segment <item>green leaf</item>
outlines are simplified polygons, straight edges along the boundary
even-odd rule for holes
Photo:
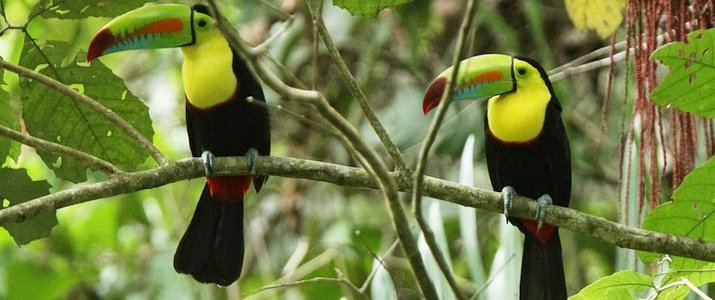
[[[671,269],[665,276],[660,286],[662,286],[679,281],[682,279],[686,279],[696,286],[701,286],[706,283],[715,282],[715,263],[708,263],[704,265],[698,261],[694,260],[680,260],[680,262],[675,262],[671,264]],[[690,292],[690,288],[684,285],[679,285],[666,289],[660,293],[659,299],[681,299]]]
[[[715,57],[713,56],[715,39],[713,39],[715,29],[701,30],[690,33],[687,37],[688,43],[676,42],[667,44],[659,48],[650,57],[659,61],[669,67],[670,73],[660,83],[651,94],[652,101],[660,105],[667,105],[683,111],[690,112],[709,118],[715,118],[715,99],[712,94],[715,89]]]
[[[711,201],[678,200],[666,203],[657,207],[647,215],[642,225],[644,229],[697,239],[701,239],[707,241],[715,241],[715,218],[713,218],[715,211],[715,203]],[[655,256],[646,252],[639,252],[639,256],[647,262],[653,259]],[[689,260],[693,260],[679,257],[673,257],[674,264],[679,264],[682,259]],[[706,263],[702,261],[693,265],[701,265]]]
[[[423,66],[425,56],[429,48],[427,42],[431,33],[430,26],[431,22],[434,15],[431,7],[431,1],[427,0],[412,0],[409,4],[400,6],[395,9],[396,14],[407,31],[410,44],[414,46],[410,47],[411,55],[410,65],[418,68]]]
[[[10,103],[10,97],[6,90],[3,88],[4,84],[4,69],[0,69],[0,124],[15,130],[19,130],[19,122],[17,116],[13,113],[13,109]],[[5,162],[7,156],[16,151],[11,151],[12,147],[15,147],[19,148],[19,144],[13,142],[8,138],[0,135],[0,166]]]
[[[83,19],[89,17],[114,17],[135,8],[140,7],[150,1],[146,0],[130,0],[118,1],[96,0],[73,1],[61,0],[42,0],[33,9],[32,15],[39,14],[45,18],[74,19]]]
[[[624,270],[601,278],[583,289],[577,294],[571,297],[570,300],[583,299],[633,299],[635,294],[641,293],[653,287],[651,277],[631,270]]]
[[[122,130],[93,110],[66,95],[35,81],[24,80],[20,83],[22,88],[23,114],[28,132],[34,136],[68,146],[102,158],[125,169],[133,169],[148,158],[148,154],[129,136]],[[71,58],[68,63],[63,64],[71,48],[68,42],[50,41],[40,51],[27,41],[19,63],[24,66],[54,78],[83,92],[120,116],[150,140],[154,137],[147,106],[128,90],[121,78],[116,76],[105,66],[99,62],[94,62],[89,66]],[[54,170],[58,177],[75,182],[86,181],[86,166],[70,159],[60,159],[55,155],[40,151],[38,152],[47,165]]]
[[[711,158],[705,163],[691,171],[683,180],[680,186],[673,192],[673,199],[676,201],[689,200],[696,201],[694,200],[715,202],[715,181],[712,180],[715,178],[715,157]]]
[[[18,169],[0,168],[0,176],[3,180],[0,181],[0,199],[7,199],[12,206],[49,194],[49,189],[51,185],[45,181],[33,181],[24,169]],[[26,244],[33,240],[48,236],[53,228],[57,223],[55,212],[45,212],[19,223],[7,224],[4,227],[10,234],[18,245]]]
[[[604,39],[611,35],[617,30],[623,19],[623,12],[627,2],[626,0],[593,1],[586,0],[566,0],[565,3],[568,14],[571,20],[579,30],[593,29],[599,36]]]
[[[707,226],[715,226],[715,222],[711,215],[715,210],[715,182],[711,179],[715,177],[715,158],[711,158],[707,162],[691,171],[684,179],[680,186],[673,193],[673,201],[657,207],[647,215],[641,227],[646,229],[694,238],[699,238],[711,241],[715,240],[715,228]],[[660,254],[645,252],[639,252],[640,259],[649,262],[657,258]],[[680,260],[690,261],[691,259],[674,257],[672,262],[675,266],[685,263]],[[696,261],[699,266],[705,262]]]
[[[358,16],[375,16],[382,10],[386,8],[393,7],[412,1],[410,0],[334,0],[335,5],[344,9],[348,10],[351,15]]]

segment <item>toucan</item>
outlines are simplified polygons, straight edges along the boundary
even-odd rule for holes
[[[174,259],[174,267],[178,273],[190,274],[199,282],[226,286],[236,281],[241,274],[244,252],[243,219],[244,197],[252,183],[257,193],[268,177],[255,174],[255,163],[258,155],[270,155],[270,133],[269,114],[265,105],[258,105],[255,101],[265,101],[261,86],[218,29],[206,5],[189,6],[172,4],[147,5],[130,11],[114,19],[98,31],[89,45],[87,59],[91,61],[100,56],[124,50],[180,47],[183,53],[182,78],[186,102],[185,106],[186,122],[190,148],[192,155],[203,159],[206,172],[206,182],[189,225],[178,246]],[[213,176],[213,162],[216,156],[238,156],[245,155],[251,167],[251,174],[242,176]]]
[[[485,54],[472,57],[461,61],[453,87],[453,100],[488,99],[485,118],[486,158],[489,176],[494,190],[500,191],[507,220],[519,228],[525,234],[521,270],[520,299],[566,299],[566,291],[561,246],[557,227],[543,222],[546,205],[552,204],[567,207],[570,201],[571,185],[571,171],[569,142],[561,117],[561,106],[545,71],[538,62],[528,58],[497,54]],[[440,103],[446,87],[454,72],[452,66],[435,78],[427,88],[423,100],[423,110],[426,114]],[[536,221],[509,217],[508,213],[517,191],[520,195],[538,200]]]

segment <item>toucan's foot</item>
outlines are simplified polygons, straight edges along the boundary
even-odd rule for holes
[[[503,202],[503,208],[504,214],[507,219],[506,221],[508,222],[509,213],[512,207],[513,200],[514,198],[517,194],[514,188],[510,186],[507,186],[502,189],[501,193],[501,197]]]
[[[201,158],[203,162],[203,163],[206,176],[212,176],[214,172],[213,168],[214,164],[215,156],[211,151],[207,150],[206,150],[202,153]]]
[[[253,148],[249,148],[245,155],[249,165],[250,174],[255,176],[256,172],[256,169],[257,159],[259,155],[257,149]]]
[[[547,194],[544,194],[537,199],[537,209],[535,219],[536,217],[537,223],[537,232],[541,229],[542,225],[543,225],[546,212],[546,207],[553,204],[552,198]]]

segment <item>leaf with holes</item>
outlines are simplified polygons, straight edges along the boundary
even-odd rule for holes
[[[33,181],[24,169],[18,169],[0,168],[0,178],[4,179],[0,183],[0,199],[5,199],[9,201],[10,207],[48,194],[51,185],[45,181]],[[54,211],[39,214],[20,223],[7,224],[3,226],[11,235],[18,245],[26,244],[33,240],[48,236],[55,225],[57,225],[57,219]]]
[[[148,0],[130,0],[120,1],[98,0],[69,1],[63,0],[42,0],[33,8],[32,15],[38,14],[45,18],[74,19],[83,19],[89,17],[114,17],[128,11],[139,7],[150,1]]]
[[[16,130],[20,130],[19,121],[10,103],[10,98],[8,92],[4,89],[3,72],[4,70],[0,68],[0,125]],[[7,156],[12,154],[13,159],[17,158],[19,151],[19,144],[4,136],[0,136],[0,166],[5,162]]]
[[[334,0],[334,4],[337,6],[347,10],[351,15],[358,16],[375,16],[382,10],[386,8],[398,6],[411,1],[412,0]]]
[[[679,110],[690,112],[709,118],[715,117],[715,67],[715,59],[713,55],[715,44],[715,29],[694,31],[687,36],[688,43],[676,42],[667,44],[659,48],[652,54],[651,58],[659,61],[670,69],[670,73],[662,80],[651,94],[652,99],[656,104],[671,106]]]
[[[579,293],[568,299],[574,300],[579,299],[633,299],[635,295],[645,292],[653,286],[651,277],[631,270],[620,271],[611,275],[603,277],[582,289]]]
[[[612,34],[617,30],[623,19],[623,11],[627,2],[626,0],[593,1],[585,0],[566,0],[565,2],[567,11],[570,19],[579,30],[593,29],[602,38],[606,38]]]
[[[29,133],[36,137],[52,141],[94,155],[110,162],[124,169],[133,169],[146,160],[149,156],[130,136],[101,115],[79,102],[38,82],[24,79],[21,83],[24,119]],[[151,141],[153,132],[147,106],[127,89],[121,78],[116,76],[105,66],[99,62],[94,62],[89,66],[72,58],[68,59],[66,55],[71,52],[69,42],[49,41],[40,51],[30,43],[26,43],[20,61],[21,65],[56,79],[82,92],[113,111],[133,126]],[[86,167],[79,162],[58,157],[52,154],[40,151],[39,153],[45,163],[54,170],[58,177],[75,182],[86,181]]]

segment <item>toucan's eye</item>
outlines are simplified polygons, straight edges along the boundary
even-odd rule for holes
[[[208,24],[208,22],[207,21],[202,19],[203,20],[199,20],[197,24],[199,28],[203,28],[207,26]]]
[[[520,75],[526,75],[527,71],[525,67],[518,67],[517,69],[517,73]]]

